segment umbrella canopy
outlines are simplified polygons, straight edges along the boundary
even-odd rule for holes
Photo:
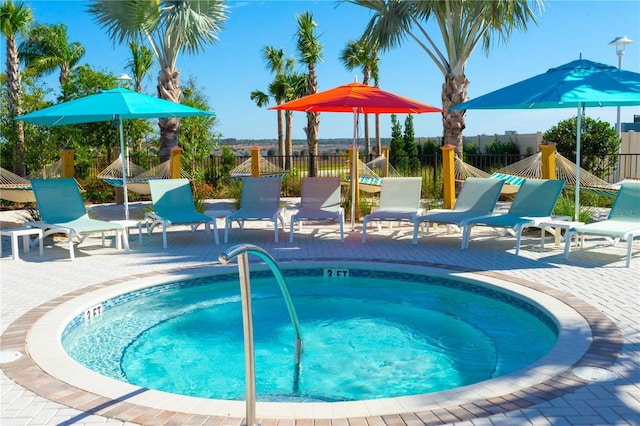
[[[210,116],[214,113],[201,110],[155,97],[150,96],[126,89],[118,88],[109,90],[103,90],[98,93],[55,105],[17,117],[16,119],[38,124],[53,126],[106,121],[112,121],[116,119],[140,119],[163,118],[198,116]]]
[[[122,120],[129,119],[139,119],[185,117],[196,116],[211,116],[213,113],[121,88],[103,90],[98,93],[55,105],[17,117],[15,119],[42,125],[55,126],[95,122],[110,121],[117,122],[119,126],[121,153],[123,168],[123,180],[125,212],[125,218],[129,220],[128,201],[126,184],[127,172],[126,167],[128,163],[123,132]]]
[[[272,110],[286,110],[308,112],[345,112],[354,114],[353,156],[351,176],[352,200],[356,200],[355,187],[355,171],[357,167],[356,155],[357,121],[358,114],[386,114],[403,113],[416,114],[432,112],[444,112],[442,109],[374,87],[355,82],[304,97],[268,108]],[[355,219],[355,208],[351,208],[351,222],[353,231]]]
[[[371,114],[378,114],[409,113],[416,114],[430,112],[443,112],[443,110],[427,104],[370,86],[355,82],[307,96],[269,108],[273,110],[288,110],[308,112],[341,112]]]
[[[575,219],[578,220],[579,200],[580,147],[582,110],[586,107],[623,106],[633,106],[640,105],[640,74],[587,60],[579,59],[551,69],[546,72],[449,108],[458,110],[479,109],[538,109],[561,108],[577,108],[578,112],[576,151],[576,181]]]

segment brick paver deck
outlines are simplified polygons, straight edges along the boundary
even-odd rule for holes
[[[351,259],[392,262],[401,270],[403,263],[476,271],[538,288],[561,299],[579,311],[588,320],[596,338],[580,364],[605,367],[616,374],[616,380],[590,382],[576,377],[570,370],[546,383],[492,400],[479,400],[427,412],[403,412],[395,415],[325,420],[290,420],[258,419],[264,425],[383,425],[455,424],[460,425],[639,425],[640,421],[640,261],[637,241],[630,268],[624,268],[626,246],[613,247],[588,239],[586,250],[574,249],[568,261],[562,260],[562,248],[547,243],[541,250],[537,231],[524,237],[520,256],[514,256],[514,237],[499,237],[490,230],[474,230],[469,249],[460,250],[460,234],[447,234],[443,228],[420,236],[419,246],[412,246],[410,227],[383,228],[381,233],[372,228],[365,245],[361,245],[359,227],[351,234],[347,223],[345,243],[339,243],[337,226],[305,227],[291,246],[282,230],[279,244],[273,244],[273,231],[248,222],[245,231],[233,228],[228,244],[214,245],[213,237],[200,230],[193,234],[185,228],[169,228],[167,249],[163,251],[161,232],[145,237],[141,245],[135,235],[131,240],[131,253],[127,254],[112,247],[101,247],[99,238],[90,238],[76,250],[76,261],[70,262],[65,242],[46,241],[44,257],[35,250],[11,261],[9,244],[4,244],[0,263],[2,323],[2,358],[0,422],[3,426],[19,425],[100,424],[198,424],[240,425],[243,420],[239,418],[192,415],[155,410],[90,394],[73,388],[47,376],[24,354],[14,362],[10,357],[14,349],[24,347],[25,334],[37,318],[71,292],[82,293],[93,287],[136,275],[154,275],[177,269],[186,269],[216,263],[219,253],[233,245],[246,242],[262,246],[280,261]],[[93,210],[100,219],[116,219],[122,217],[122,206],[105,205]],[[207,203],[208,209],[227,209],[229,204],[212,200]],[[140,214],[149,203],[132,203],[133,215]],[[0,219],[8,221],[6,212],[1,212]]]

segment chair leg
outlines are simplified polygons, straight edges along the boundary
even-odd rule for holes
[[[469,244],[471,229],[473,225],[468,224],[470,225],[464,225],[463,228],[463,232],[461,244],[461,249],[467,249]]]
[[[230,221],[227,216],[227,218],[225,218],[225,223],[224,238],[223,240],[225,244],[228,242],[228,232],[230,224]]]
[[[167,249],[167,239],[166,230],[167,226],[166,223],[163,223],[162,226],[162,233],[163,245],[163,249]]]
[[[289,243],[293,243],[294,235],[295,218],[293,216],[290,220],[290,228]]]
[[[628,236],[627,239],[627,250],[626,263],[626,267],[629,268],[630,266],[631,256],[632,252],[633,240],[633,236]]]
[[[278,219],[277,217],[274,221],[274,242],[277,243],[279,242],[278,227]]]
[[[69,250],[70,254],[70,259],[73,261],[75,259],[73,243],[73,232],[69,232],[68,237]]]
[[[344,222],[342,214],[339,215],[341,215],[339,219],[338,219],[340,231],[340,242],[343,243],[344,243]]]
[[[124,247],[125,252],[129,254],[130,250],[128,239],[128,233],[125,227],[125,230],[121,231],[115,231],[117,232],[116,239],[121,238],[122,242],[122,244]]]
[[[516,240],[515,255],[517,256],[519,255],[521,240],[522,232],[524,227],[522,226],[517,226],[515,230],[516,232]]]
[[[418,243],[418,236],[420,224],[420,220],[416,220],[412,223],[414,224],[414,229],[412,243],[413,245],[417,245]]]
[[[565,237],[565,245],[564,249],[563,256],[564,259],[568,259],[568,257],[571,245],[574,235],[571,231],[567,230]]]
[[[364,244],[365,244],[366,240],[366,231],[368,220],[368,219],[366,216],[363,220],[362,231],[361,243]]]

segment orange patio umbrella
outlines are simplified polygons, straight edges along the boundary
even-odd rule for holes
[[[306,112],[345,112],[354,114],[353,158],[351,176],[356,176],[357,122],[358,114],[416,114],[432,112],[444,112],[442,109],[374,87],[355,82],[304,97],[268,108],[272,110],[286,110]],[[354,179],[351,179],[352,195],[352,200],[356,200]],[[354,227],[355,208],[351,208],[351,215],[352,231]]]

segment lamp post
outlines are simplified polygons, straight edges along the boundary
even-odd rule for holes
[[[126,84],[126,82],[133,80],[128,74],[124,73],[122,74],[120,74],[117,78],[117,80],[125,82],[124,84]]]
[[[618,68],[621,69],[622,67],[622,58],[625,51],[626,45],[634,43],[634,42],[625,36],[618,36],[607,44],[612,45],[616,47],[616,53],[618,57]],[[616,130],[620,138],[622,138],[621,119],[621,109],[619,105],[617,108],[617,113]],[[620,180],[620,163],[621,145],[618,151],[618,160],[616,164],[615,178],[616,182]]]

